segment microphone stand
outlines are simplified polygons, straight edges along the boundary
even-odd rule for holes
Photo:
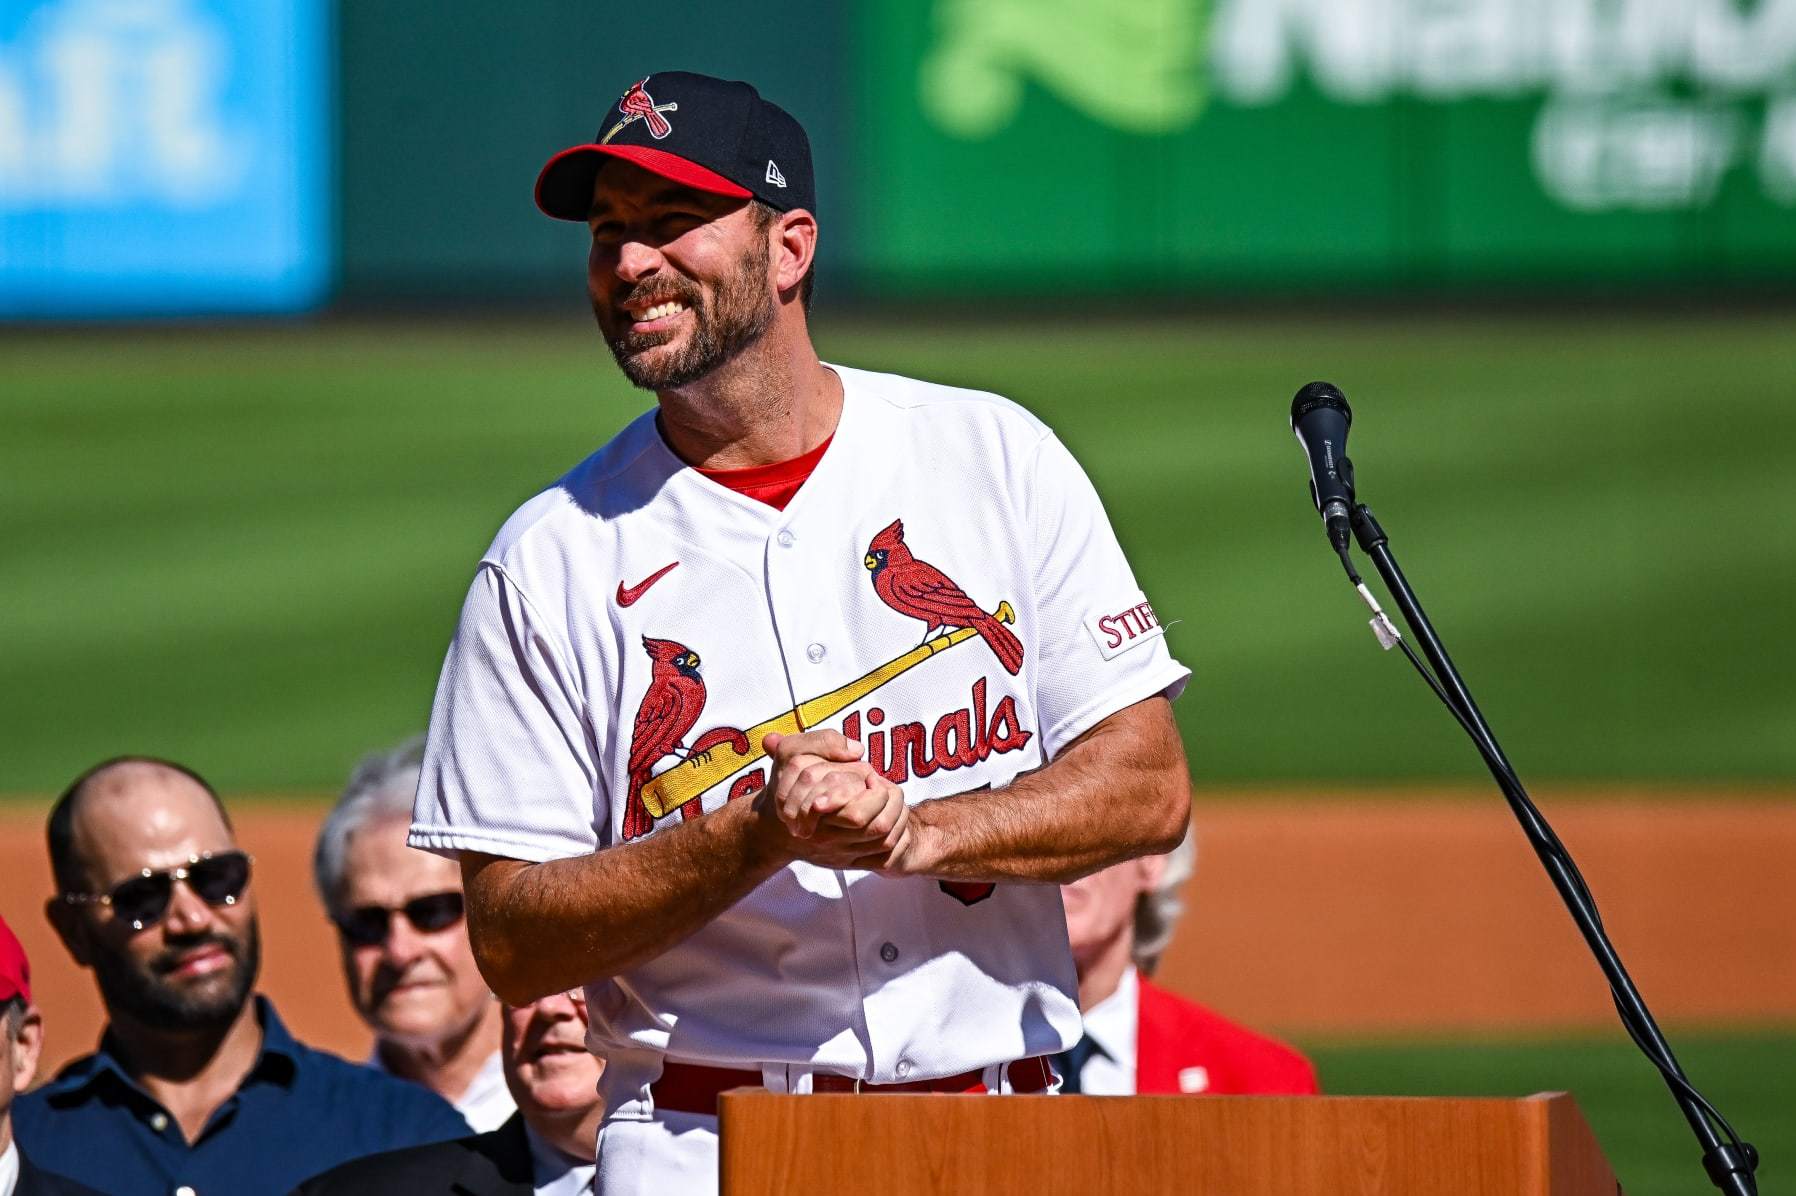
[[[1716,1189],[1734,1196],[1756,1196],[1757,1150],[1741,1140],[1716,1109],[1690,1084],[1603,929],[1593,898],[1571,858],[1521,784],[1390,551],[1388,537],[1365,504],[1356,504],[1351,511],[1351,526],[1362,550],[1372,559],[1389,592],[1433,669],[1432,675],[1396,633],[1359,578],[1345,549],[1340,554],[1349,576],[1375,614],[1373,628],[1384,648],[1399,645],[1472,739],[1608,981],[1621,1020],[1635,1042],[1659,1070],[1703,1150],[1703,1165]]]

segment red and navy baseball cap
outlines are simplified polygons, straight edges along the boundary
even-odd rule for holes
[[[0,1005],[17,996],[29,1005],[31,1001],[29,963],[22,945],[7,925],[4,918],[0,918]]]
[[[795,209],[816,210],[809,139],[795,117],[765,99],[748,83],[676,71],[645,75],[625,92],[592,142],[567,148],[548,160],[534,187],[537,206],[550,217],[581,222],[588,220],[597,173],[608,158],[619,158],[683,185],[719,195],[757,199],[780,211]]]

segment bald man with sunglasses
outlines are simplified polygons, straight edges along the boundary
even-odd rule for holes
[[[284,1193],[310,1176],[362,1154],[464,1136],[467,1125],[439,1096],[304,1046],[293,1039],[266,998],[253,996],[261,956],[251,858],[238,846],[227,815],[209,783],[185,766],[145,757],[124,757],[86,770],[59,798],[50,815],[47,837],[58,893],[46,904],[49,918],[76,964],[93,971],[109,1021],[97,1051],[66,1066],[53,1080],[14,1104],[15,1131],[22,1146],[40,1165],[115,1196]]]

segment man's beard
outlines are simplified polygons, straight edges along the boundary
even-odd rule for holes
[[[606,319],[600,318],[600,327],[621,371],[635,387],[651,390],[670,390],[689,385],[713,372],[759,339],[772,323],[776,308],[767,283],[769,252],[765,241],[757,238],[758,251],[748,254],[738,271],[726,279],[715,295],[714,312],[696,285],[676,275],[639,284],[612,304],[613,313],[638,294],[681,301],[692,318],[692,330],[683,348],[671,353],[651,353],[678,333],[674,331],[634,333],[626,329],[614,335],[606,329]]]
[[[260,952],[259,925],[253,920],[241,940],[213,932],[173,943],[155,958],[142,965],[127,955],[96,952],[93,963],[96,980],[107,1006],[127,1014],[147,1026],[164,1030],[198,1030],[223,1028],[239,1014],[259,975]],[[183,954],[204,946],[217,946],[231,956],[231,968],[207,977],[190,992],[171,984],[164,978]]]

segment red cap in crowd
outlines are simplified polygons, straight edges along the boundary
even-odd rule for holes
[[[31,999],[29,983],[30,977],[29,963],[22,945],[5,922],[4,918],[0,916],[0,1002],[5,1002],[16,996],[29,1003]]]

